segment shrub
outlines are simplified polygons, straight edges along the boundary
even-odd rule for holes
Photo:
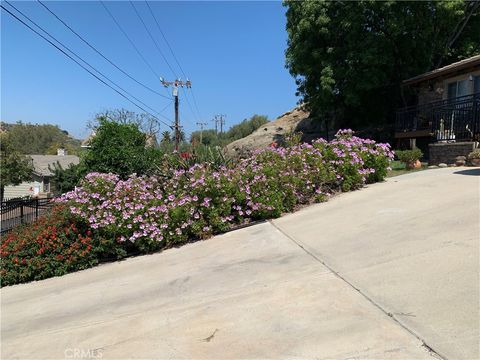
[[[358,189],[366,183],[383,180],[393,154],[387,145],[355,137],[352,130],[339,132],[336,139],[329,143],[321,139],[311,144],[298,144],[288,148],[274,147],[255,152],[250,158],[241,161],[230,168],[211,163],[196,164],[187,169],[166,167],[162,177],[140,177],[133,175],[124,180],[113,174],[92,173],[86,177],[82,187],[64,196],[62,201],[68,203],[72,212],[88,222],[92,228],[97,229],[105,238],[131,245],[138,251],[147,252],[227,230],[236,225],[256,220],[277,217],[286,212],[292,211],[296,206],[314,201],[325,201],[332,192]]]
[[[467,157],[469,161],[470,160],[475,159],[480,159],[480,149],[475,149],[475,150],[469,153]]]
[[[399,150],[395,152],[396,155],[400,161],[406,164],[414,162],[420,159],[423,155],[423,154],[420,149],[416,148],[412,150],[407,150],[401,151]]]
[[[0,247],[1,263],[0,273],[3,286],[62,275],[69,272],[90,267],[98,263],[100,259],[116,249],[111,243],[95,235],[85,222],[74,217],[65,205],[56,205],[51,212],[41,217],[34,223],[23,226],[6,235]]]

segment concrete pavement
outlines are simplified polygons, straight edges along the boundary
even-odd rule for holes
[[[478,359],[478,196],[479,176],[452,174],[459,169],[440,169],[398,177],[357,192],[342,195],[328,203],[313,206],[269,223],[265,223],[157,254],[133,258],[56,278],[1,289],[1,359],[133,359],[313,358],[318,359],[432,359],[437,357],[428,347],[451,359]]]
[[[414,173],[390,179],[386,183],[376,184],[364,190],[342,195],[329,203],[311,207],[274,221],[276,225],[307,250],[337,272],[346,280],[421,338],[440,354],[449,359],[479,359],[479,308],[480,172],[479,168],[448,168]]]

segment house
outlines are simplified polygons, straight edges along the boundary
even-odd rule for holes
[[[480,55],[471,57],[414,77],[403,81],[403,86],[407,86],[415,91],[417,98],[417,104],[399,109],[396,114],[395,131],[395,137],[398,142],[397,147],[404,143],[411,147],[419,146],[423,148],[431,164],[445,163],[449,164],[454,163],[456,156],[465,156],[477,146],[480,138]]]
[[[26,155],[31,159],[33,167],[32,179],[15,186],[6,186],[4,192],[4,198],[8,199],[28,196],[45,197],[49,196],[54,190],[50,182],[50,178],[53,174],[49,168],[53,168],[58,163],[64,168],[68,168],[71,164],[75,165],[79,163],[79,157],[74,155],[67,155],[65,149],[58,149],[57,155]]]

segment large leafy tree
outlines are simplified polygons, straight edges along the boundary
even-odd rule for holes
[[[358,1],[354,2],[334,1],[285,1],[287,21],[288,45],[286,52],[286,66],[297,81],[298,93],[314,115],[324,118],[334,117],[335,125],[358,127],[387,122],[393,118],[396,108],[406,102],[410,94],[402,92],[401,81],[445,64],[480,53],[480,2],[472,1]]]
[[[98,125],[95,129],[95,136],[92,138],[88,152],[84,156],[82,163],[85,172],[92,172],[115,173],[125,178],[134,173],[141,175],[147,174],[154,165],[153,164],[158,154],[158,149],[147,146],[147,136],[138,127],[138,125],[131,123],[121,123],[110,120],[104,117],[98,117]]]
[[[14,149],[9,134],[2,134],[0,137],[0,159],[1,163],[0,172],[0,197],[3,201],[5,185],[17,185],[24,181],[30,180],[32,177],[33,166],[31,160]]]

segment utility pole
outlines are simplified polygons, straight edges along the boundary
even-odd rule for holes
[[[200,126],[200,144],[203,144],[202,139],[203,141],[203,129],[205,125],[206,127],[207,123],[197,122],[196,125],[199,126]]]
[[[215,122],[215,132],[217,135],[218,131],[218,120],[216,116],[215,116],[213,120],[212,118],[212,122]]]
[[[215,116],[216,124],[219,123],[220,127],[220,133],[223,133],[223,127],[225,124],[225,119],[226,115],[224,114],[219,114]]]
[[[180,139],[179,111],[178,87],[184,87],[191,88],[191,81],[187,79],[185,82],[179,79],[172,82],[167,81],[162,78],[159,78],[163,86],[166,87],[172,86],[173,88],[172,94],[174,98],[175,120],[174,127],[175,143],[175,151],[178,151]]]

